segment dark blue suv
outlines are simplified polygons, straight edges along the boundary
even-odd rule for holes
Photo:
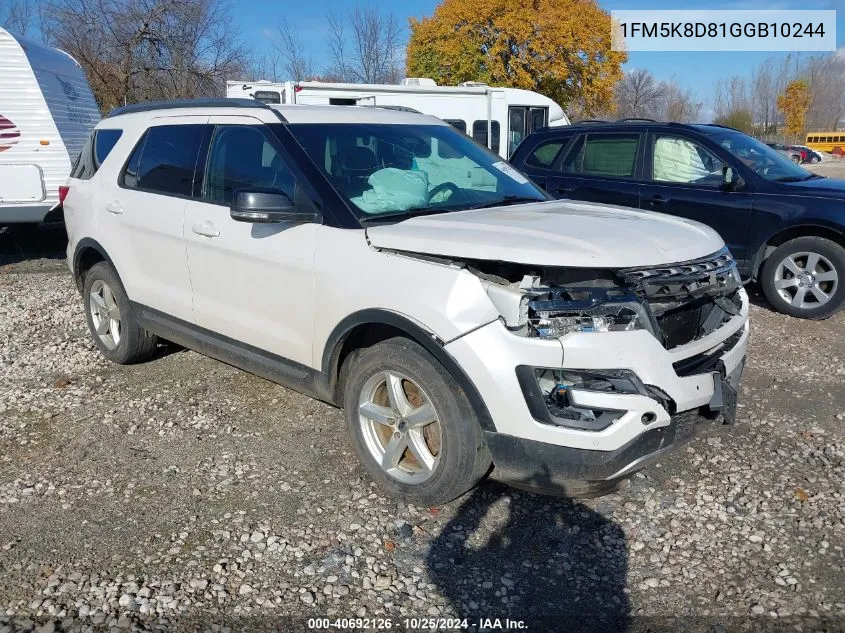
[[[612,122],[590,121],[568,126],[545,128],[526,137],[509,160],[555,197],[612,204],[665,213],[702,222],[717,230],[730,248],[745,279],[759,281],[768,300],[777,310],[797,317],[819,319],[830,316],[845,304],[845,181],[828,179],[812,174],[768,146],[734,129],[709,124],[693,125],[636,120]]]

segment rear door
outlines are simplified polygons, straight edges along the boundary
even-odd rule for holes
[[[104,245],[115,261],[130,299],[186,321],[193,320],[192,299],[183,232],[186,203],[192,194],[199,150],[208,116],[181,116],[156,118],[137,143],[116,182],[110,185],[101,201],[104,213],[100,214],[102,232],[108,235],[110,243]]]
[[[699,221],[715,229],[722,237],[741,266],[743,261],[751,258],[752,254],[748,252],[748,237],[752,206],[752,193],[749,185],[743,184],[734,189],[727,189],[722,186],[723,169],[730,159],[696,138],[679,133],[651,132],[649,140],[641,197],[642,201],[641,208]]]
[[[603,131],[582,133],[557,157],[551,173],[545,178],[545,189],[555,197],[611,204],[635,208],[639,207],[640,195],[640,185],[638,179],[641,172],[644,133],[638,130],[626,132],[609,132]]]

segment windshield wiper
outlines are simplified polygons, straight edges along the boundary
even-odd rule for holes
[[[541,198],[539,199],[525,196],[511,195],[507,195],[502,198],[497,200],[487,202],[469,207],[471,209],[480,209],[517,204],[540,202],[544,202],[545,200]]]

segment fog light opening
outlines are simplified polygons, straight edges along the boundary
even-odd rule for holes
[[[652,412],[645,412],[641,417],[641,422],[645,425],[647,425],[655,421],[656,421],[657,417],[656,413]]]

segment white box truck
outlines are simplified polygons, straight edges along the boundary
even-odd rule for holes
[[[570,124],[561,106],[549,98],[532,91],[511,88],[493,87],[481,83],[469,82],[456,86],[439,86],[431,78],[406,78],[401,85],[332,83],[310,81],[275,83],[264,81],[251,82],[227,81],[227,97],[252,98],[270,104],[351,105],[405,108],[441,118],[507,159],[522,139],[540,127]]]
[[[66,183],[73,163],[90,133],[101,117],[99,110],[81,66],[66,52],[14,36],[0,27],[0,225],[42,222],[51,210],[59,206],[59,187]]]

